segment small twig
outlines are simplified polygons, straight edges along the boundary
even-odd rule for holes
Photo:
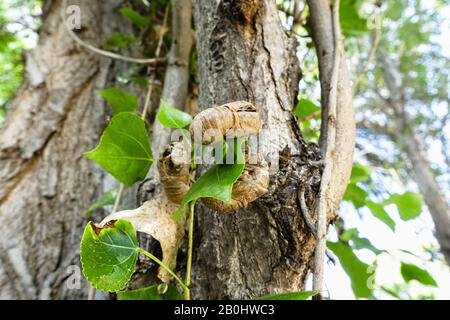
[[[188,242],[187,262],[186,273],[186,278],[185,282],[187,287],[190,288],[191,284],[191,274],[192,266],[193,244],[193,238],[194,220],[195,206],[195,202],[193,202],[189,204],[189,221]],[[188,291],[186,292],[185,293],[185,298],[186,300],[190,300],[190,292]],[[188,294],[186,297],[186,293]]]
[[[67,19],[65,10],[67,6],[67,0],[63,0],[62,12],[62,16],[63,22],[69,35],[70,35],[73,40],[83,47],[99,55],[113,59],[129,62],[140,64],[157,64],[165,61],[165,58],[137,58],[129,57],[118,54],[108,51],[100,49],[84,41],[77,36],[69,26],[67,22]]]
[[[298,197],[300,202],[300,206],[302,213],[302,215],[306,224],[310,230],[316,240],[318,239],[317,234],[317,229],[309,210],[305,200],[305,190],[304,186],[300,186],[298,190]],[[336,262],[336,259],[333,253],[328,249],[326,249],[326,255],[330,262],[331,261],[335,266]]]
[[[326,141],[325,162],[325,167],[323,173],[320,187],[319,206],[317,221],[317,240],[314,257],[313,290],[319,292],[315,299],[322,299],[324,262],[326,251],[327,217],[328,207],[327,203],[329,195],[329,188],[332,177],[336,154],[335,146],[336,136],[336,120],[337,98],[338,84],[341,53],[341,37],[339,17],[340,0],[335,0],[332,9],[332,26],[334,38],[334,49],[333,66],[330,86],[327,125],[328,129]]]
[[[168,16],[169,10],[169,6],[167,6],[165,11],[162,28],[160,36],[157,47],[155,53],[156,58],[159,58],[161,52],[163,41],[167,26]],[[151,98],[153,91],[153,80],[149,85],[143,110],[141,116],[144,120],[146,116],[150,105]]]
[[[305,201],[305,189],[303,185],[298,189],[298,197],[300,202],[300,206],[303,217],[306,224],[314,236],[316,239],[317,237],[317,231],[316,226],[313,220]]]
[[[139,252],[149,258],[155,262],[169,273],[179,284],[183,289],[185,293],[185,294],[189,295],[189,289],[183,281],[166,265],[159,259],[155,256],[149,252],[141,248],[138,248]]]

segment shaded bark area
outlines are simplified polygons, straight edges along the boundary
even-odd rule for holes
[[[269,193],[246,208],[229,214],[220,214],[198,204],[196,216],[193,273],[193,298],[198,299],[230,299],[249,298],[266,294],[302,290],[314,250],[314,239],[302,220],[297,194],[298,187],[303,184],[306,188],[307,202],[312,213],[320,182],[320,170],[309,165],[307,160],[318,160],[320,150],[305,143],[291,113],[296,99],[299,75],[295,43],[285,33],[280,23],[274,1],[232,0],[214,1],[200,0],[194,2],[194,18],[197,35],[197,49],[199,54],[200,88],[199,106],[200,110],[237,100],[247,100],[257,107],[264,123],[259,142],[261,152],[270,163],[272,169]]]
[[[69,266],[79,266],[79,245],[83,229],[88,220],[84,215],[85,210],[107,189],[111,189],[113,180],[107,177],[104,171],[93,162],[83,157],[83,153],[96,145],[110,114],[102,99],[93,91],[113,86],[115,76],[125,69],[127,65],[99,57],[75,45],[66,32],[61,16],[61,1],[47,1],[38,46],[26,55],[26,80],[13,103],[5,127],[0,130],[0,253],[0,299],[78,299],[87,297],[88,288],[87,283],[80,273],[75,273]],[[114,31],[129,33],[131,25],[114,11],[122,1],[95,1],[82,0],[69,2],[81,7],[82,30],[78,31],[79,36],[98,47]],[[66,285],[69,281],[73,285],[72,289]],[[81,281],[80,287],[75,284],[77,280]]]

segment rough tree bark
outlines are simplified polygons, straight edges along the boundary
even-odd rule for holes
[[[0,298],[7,299],[78,299],[87,297],[87,284],[80,273],[81,289],[70,290],[65,283],[71,274],[67,268],[72,265],[79,266],[79,245],[83,228],[87,221],[84,212],[105,190],[111,188],[112,179],[107,177],[103,170],[94,163],[83,157],[83,153],[95,146],[110,114],[102,99],[95,95],[94,90],[114,86],[115,76],[123,71],[127,65],[102,58],[77,46],[67,34],[61,18],[61,1],[46,1],[39,43],[36,48],[26,54],[26,78],[13,103],[5,127],[0,130],[0,242]],[[95,1],[82,0],[69,2],[80,6],[82,29],[79,35],[98,47],[113,31],[132,32],[130,23],[114,11],[122,1]]]
[[[386,86],[389,92],[389,98],[383,99],[388,108],[393,111],[396,130],[390,130],[390,135],[405,151],[410,162],[413,176],[421,192],[424,196],[424,200],[426,204],[434,222],[436,230],[436,237],[448,265],[450,265],[450,207],[437,181],[425,151],[423,143],[418,135],[414,132],[414,128],[406,110],[406,101],[405,88],[403,84],[401,75],[397,67],[393,61],[384,58],[380,60],[384,73],[384,78]]]
[[[193,297],[199,299],[225,299],[248,298],[271,293],[285,292],[303,289],[314,250],[314,239],[301,217],[297,194],[298,186],[304,184],[308,191],[308,205],[312,207],[317,194],[320,177],[319,169],[308,165],[308,160],[317,160],[319,156],[317,148],[305,144],[291,113],[296,99],[299,76],[295,42],[287,36],[280,23],[274,1],[235,0],[217,1],[200,0],[194,2],[194,17],[199,58],[200,92],[199,106],[201,110],[235,100],[246,100],[255,104],[261,114],[264,125],[260,138],[260,145],[273,166],[279,165],[276,158],[280,154],[279,170],[274,170],[271,177],[269,194],[239,211],[227,214],[220,214],[199,205],[196,214],[194,259],[193,270]]]

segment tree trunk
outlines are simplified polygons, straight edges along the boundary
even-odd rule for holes
[[[295,42],[286,35],[279,21],[275,1],[267,0],[262,1],[248,0],[220,1],[199,0],[194,2],[194,18],[197,35],[197,49],[199,56],[200,94],[199,103],[200,110],[238,100],[251,101],[258,109],[263,119],[263,129],[260,136],[260,150],[270,162],[272,170],[269,193],[246,208],[229,214],[217,213],[198,204],[196,214],[193,274],[193,296],[197,299],[230,299],[249,298],[266,294],[302,290],[313,254],[315,241],[303,221],[299,207],[297,191],[300,184],[307,187],[308,204],[313,212],[313,201],[317,196],[320,173],[318,168],[307,165],[307,160],[318,160],[318,149],[305,143],[291,114],[296,100],[299,74]]]
[[[393,131],[393,138],[404,148],[412,167],[413,177],[424,197],[424,199],[435,225],[436,231],[436,235],[441,251],[449,266],[450,264],[450,208],[448,203],[437,182],[424,148],[423,143],[415,133],[405,107],[405,89],[403,85],[401,75],[395,63],[387,59],[381,59],[380,62],[383,67],[385,82],[390,94],[389,98],[384,101],[393,109],[397,131]]]
[[[437,182],[430,164],[425,153],[422,142],[418,138],[413,132],[404,132],[400,138],[405,145],[407,154],[412,166],[414,177],[424,198],[426,204],[434,222],[436,230],[436,236],[441,250],[448,265],[450,265],[450,207]]]
[[[5,127],[0,132],[0,256],[0,299],[73,299],[86,298],[88,290],[87,284],[78,269],[70,269],[69,266],[79,266],[79,245],[83,229],[87,221],[84,212],[106,189],[110,189],[114,180],[108,177],[102,169],[93,162],[83,157],[83,153],[96,145],[110,113],[102,100],[93,91],[114,85],[115,76],[125,69],[126,64],[113,62],[76,46],[67,33],[61,17],[61,1],[47,1],[38,46],[26,55],[26,79],[15,100],[9,113]],[[81,0],[70,2],[80,6],[82,27],[78,34],[84,39],[98,47],[114,30],[129,34],[131,27],[127,21],[113,12],[122,1],[95,1]],[[80,287],[73,278],[79,276]],[[66,285],[73,280],[73,287]]]

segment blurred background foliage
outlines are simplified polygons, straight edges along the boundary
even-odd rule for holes
[[[408,160],[396,120],[396,114],[385,105],[390,93],[386,79],[386,69],[398,74],[404,91],[405,109],[410,119],[410,128],[422,141],[437,182],[448,201],[450,193],[449,150],[450,126],[449,121],[450,49],[450,4],[448,0],[341,0],[340,14],[348,61],[354,83],[354,104],[358,129],[354,168],[340,212],[341,217],[330,231],[328,246],[333,253],[329,258],[326,274],[326,282],[330,298],[405,299],[419,299],[450,298],[450,272],[433,233],[434,227],[423,196],[419,191],[417,178],[411,173],[411,165]],[[23,80],[25,53],[36,44],[42,1],[8,0],[0,2],[0,127],[3,122],[11,100]],[[308,9],[304,0],[277,0],[281,19],[287,32],[296,37],[299,43],[298,56],[303,70],[298,103],[294,110],[306,139],[312,143],[318,143],[320,123],[320,88],[317,57],[309,32]],[[109,50],[131,46],[136,42],[136,36],[121,34],[116,32],[102,45]],[[126,16],[139,28],[146,27],[149,22],[130,7],[121,8],[121,13]],[[129,75],[118,75],[122,81],[131,81],[145,85],[147,80],[131,70]],[[191,64],[195,66],[196,54],[194,49]],[[148,3],[153,8],[157,1]],[[156,28],[152,32],[162,32]]]

